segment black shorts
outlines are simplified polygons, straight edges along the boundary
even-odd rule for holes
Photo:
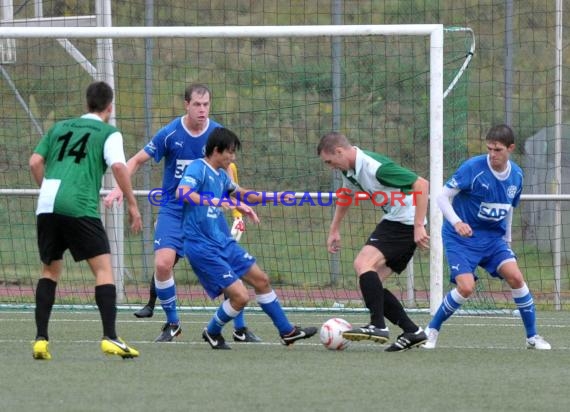
[[[41,261],[48,266],[53,261],[62,259],[65,250],[69,249],[72,256],[75,262],[110,253],[110,247],[107,235],[100,219],[91,217],[72,217],[51,213],[44,213],[37,216],[37,231],[38,245]]]
[[[416,248],[416,244],[414,240],[414,226],[387,220],[382,220],[376,227],[374,231],[369,237],[365,245],[370,245],[375,247],[383,254],[386,259],[386,265],[398,274],[404,270],[413,256]]]

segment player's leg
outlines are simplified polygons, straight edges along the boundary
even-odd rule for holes
[[[426,349],[434,349],[437,344],[438,335],[443,323],[457,311],[469,298],[474,291],[477,278],[475,275],[475,270],[479,264],[484,258],[486,252],[480,248],[470,248],[464,241],[458,242],[455,237],[448,235],[444,237],[444,247],[446,259],[448,263],[451,283],[456,284],[456,287],[446,294],[435,314],[430,321],[425,331],[428,336],[428,341],[422,347]]]
[[[155,283],[155,276],[153,272],[149,284],[149,298],[147,302],[144,307],[134,313],[137,318],[149,318],[153,316],[156,302],[157,299]]]
[[[454,275],[452,274],[452,282],[456,283],[456,287],[447,293],[425,331],[428,337],[428,340],[422,347],[426,349],[435,349],[439,333],[443,323],[453,315],[463,304],[467,302],[472,293],[474,292],[476,279],[472,273],[465,273]]]
[[[181,333],[180,321],[177,309],[177,302],[176,287],[172,270],[177,258],[177,253],[175,249],[169,248],[163,248],[155,250],[155,284],[157,296],[166,315],[166,322],[163,326],[160,334],[155,340],[155,342],[170,342]]]
[[[88,259],[86,259],[96,279],[95,294],[95,301],[99,310],[103,326],[103,338],[101,342],[101,349],[105,354],[112,355],[117,355],[123,358],[131,358],[139,356],[139,352],[135,349],[127,345],[122,339],[117,336],[116,329],[116,316],[117,312],[116,303],[116,289],[112,270],[110,254],[102,254]]]
[[[40,258],[42,262],[42,271],[41,276],[37,283],[35,297],[35,312],[36,334],[35,340],[33,344],[33,355],[34,359],[47,360],[51,359],[51,355],[48,349],[49,343],[48,327],[52,309],[55,301],[57,283],[61,274],[63,261],[63,253],[67,248],[65,240],[59,228],[58,216],[51,214],[40,214],[37,218],[37,241]]]
[[[161,209],[156,223],[154,240],[155,262],[155,284],[157,296],[166,315],[166,322],[163,326],[160,334],[155,340],[155,342],[170,342],[181,333],[181,330],[177,307],[177,299],[175,281],[173,274],[173,269],[179,257],[184,255],[184,237],[181,225],[182,218],[181,213],[176,213],[172,211]]]
[[[241,312],[249,300],[248,292],[241,280],[238,279],[224,289],[224,294],[225,298],[203,332],[203,339],[211,345],[212,349],[231,349],[226,343],[222,335],[222,330],[225,325],[236,318]]]
[[[100,313],[103,329],[103,338],[101,342],[101,348],[104,353],[116,355],[126,358],[136,357],[140,353],[135,349],[130,347],[118,337],[115,329],[117,308],[116,307],[116,290],[111,261],[110,247],[106,232],[100,219],[88,217],[80,218],[64,218],[70,221],[62,226],[67,228],[64,233],[68,247],[75,261],[86,260],[95,278],[95,301]]]
[[[385,259],[378,260],[376,271],[380,277],[381,281],[385,281],[393,272],[400,273],[405,269],[412,258],[416,248],[413,226],[395,222],[382,222],[366,244],[376,248]],[[385,318],[402,329],[402,333],[398,336],[395,342],[385,349],[390,352],[404,351],[418,346],[426,341],[427,337],[422,328],[415,324],[407,314],[400,300],[387,289],[383,287],[383,309]]]
[[[237,342],[257,343],[262,341],[247,325],[245,318],[245,309],[242,309],[238,314],[233,320],[234,325],[233,338],[234,341]],[[224,294],[225,298],[228,297]]]
[[[33,345],[33,357],[36,359],[42,359],[47,360],[52,359],[48,349],[49,342],[48,327],[52,309],[55,301],[56,288],[62,268],[62,260],[57,260],[52,262],[48,265],[44,264],[41,277],[38,282],[36,287],[35,302],[35,311],[36,333],[35,341]]]
[[[275,292],[272,287],[268,275],[254,262],[243,276],[242,279],[252,286],[255,290],[257,302],[265,313],[270,317],[273,323],[279,332],[281,342],[285,345],[289,345],[298,340],[308,338],[316,334],[318,328],[312,327],[307,327],[303,328],[291,324],[282,307]],[[235,272],[240,273],[239,267]]]
[[[536,314],[535,307],[532,295],[517,264],[516,260],[507,260],[498,267],[497,271],[505,280],[511,288],[513,299],[519,311],[526,333],[526,347],[530,349],[551,350],[551,346],[543,337],[537,334],[536,321]]]
[[[385,259],[383,254],[375,247],[371,245],[365,245],[358,254],[353,264],[354,269],[358,276],[360,289],[365,305],[368,309],[370,314],[370,321],[368,325],[352,329],[343,333],[344,338],[355,341],[369,339],[379,343],[385,343],[389,337],[389,333],[385,323],[384,314],[384,292],[382,282],[376,268],[385,266]]]

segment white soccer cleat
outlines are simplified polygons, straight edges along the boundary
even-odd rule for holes
[[[526,339],[526,345],[527,349],[547,350],[551,350],[551,346],[543,337],[539,335],[534,336]]]
[[[428,340],[422,346],[421,344],[421,348],[426,349],[435,349],[437,342],[439,331],[436,329],[426,327],[425,331]]]

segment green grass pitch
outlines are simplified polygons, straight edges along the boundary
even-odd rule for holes
[[[2,310],[0,314],[0,352],[2,380],[0,387],[0,411],[144,411],[157,410],[180,411],[376,411],[398,410],[421,411],[502,411],[525,410],[556,411],[569,410],[570,400],[566,387],[570,349],[568,342],[570,319],[565,313],[540,312],[538,318],[539,331],[553,346],[552,352],[525,350],[521,318],[511,317],[456,316],[443,327],[437,350],[416,349],[401,353],[384,353],[384,346],[366,342],[354,342],[343,352],[330,351],[321,346],[317,337],[286,347],[279,344],[277,333],[269,319],[260,312],[247,312],[248,325],[265,340],[260,344],[241,344],[230,342],[232,351],[213,351],[201,338],[201,331],[209,317],[209,313],[182,313],[183,333],[174,344],[153,344],[165,316],[158,309],[152,319],[138,320],[128,311],[120,311],[118,319],[118,332],[127,342],[141,351],[141,358],[130,360],[104,356],[98,347],[102,328],[96,311],[71,312],[54,311],[50,327],[50,343],[51,361],[34,361],[31,355],[31,344],[35,331],[33,311]],[[290,313],[291,320],[297,324],[318,326],[331,317],[343,317],[355,325],[367,323],[367,313]],[[412,318],[423,327],[428,321],[428,315],[412,314]],[[399,332],[398,328],[390,326],[392,340]],[[231,324],[225,330],[226,339],[231,337]]]

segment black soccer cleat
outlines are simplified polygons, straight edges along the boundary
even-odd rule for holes
[[[150,318],[153,316],[154,310],[153,308],[148,305],[145,305],[143,308],[138,311],[134,313],[134,316],[138,318]]]
[[[235,342],[239,342],[256,343],[262,342],[262,339],[258,337],[258,336],[246,327],[242,328],[234,329],[233,334],[233,339]]]
[[[154,342],[170,342],[174,340],[174,338],[181,334],[181,329],[180,324],[175,324],[166,322],[163,326],[160,335],[156,338]]]
[[[292,332],[288,334],[280,336],[281,343],[286,346],[290,345],[294,343],[298,340],[305,339],[309,338],[316,334],[318,330],[316,327],[310,327],[302,328],[298,326],[295,326]]]
[[[410,349],[421,345],[426,342],[427,342],[428,338],[426,334],[420,327],[416,332],[406,332],[399,335],[395,342],[384,350],[387,352],[398,352],[405,351]]]
[[[212,349],[219,350],[229,350],[232,348],[226,344],[225,340],[221,334],[215,335],[210,335],[207,330],[207,328],[206,327],[203,331],[202,336],[204,340],[205,341],[210,345]]]
[[[389,339],[389,330],[386,328],[378,328],[370,324],[363,327],[356,328],[343,332],[342,335],[345,339],[352,341],[368,340],[372,340],[376,342],[381,344],[386,343]]]

